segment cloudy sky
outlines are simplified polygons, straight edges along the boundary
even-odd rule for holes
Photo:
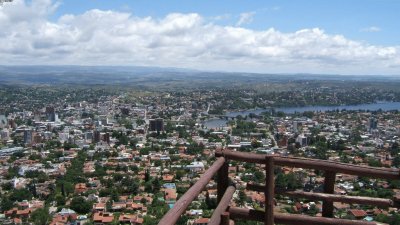
[[[271,73],[382,74],[391,74],[400,75],[400,0],[338,0],[332,1],[310,0],[255,0],[251,1],[237,0],[186,0],[51,0],[15,0],[11,3],[4,3],[0,8],[0,65],[130,65],[187,68],[206,70]]]

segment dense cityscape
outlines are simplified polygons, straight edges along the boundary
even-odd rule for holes
[[[400,33],[399,24],[400,0],[340,0],[330,1],[308,0],[260,0],[244,1],[236,0],[202,1],[158,0],[135,1],[129,0],[0,0],[0,225],[326,225],[400,225]]]
[[[255,90],[219,90],[213,89],[190,92],[142,91],[110,91],[101,88],[87,89],[84,93],[79,90],[58,90],[47,87],[20,87],[2,93],[2,103],[0,118],[1,140],[1,210],[0,218],[2,224],[16,224],[30,222],[37,224],[157,224],[160,219],[214,162],[216,151],[226,150],[283,156],[305,157],[353,164],[392,168],[400,166],[400,114],[398,110],[356,110],[302,111],[286,113],[274,107],[274,102],[264,100]],[[235,182],[237,189],[231,205],[257,209],[263,208],[265,199],[263,193],[247,190],[247,182],[264,183],[266,178],[261,165],[231,161],[229,165],[229,177]],[[391,199],[399,193],[400,180],[368,179],[351,175],[337,174],[335,193],[352,196],[365,196]],[[275,186],[282,189],[321,192],[323,184],[323,175],[322,171],[288,167],[277,167],[275,171]],[[397,224],[400,217],[395,208],[376,208],[368,206],[340,203],[334,203],[335,217]],[[216,206],[216,180],[212,180],[190,206],[177,224],[206,224]],[[318,216],[321,212],[321,202],[277,196],[275,211]],[[248,110],[261,104],[270,104],[260,113],[247,113],[243,111],[235,117],[226,113],[235,110]],[[290,91],[263,94],[282,99],[300,97],[314,92],[299,93],[290,97]],[[235,224],[252,224],[257,222],[239,221]],[[384,96],[395,99],[398,92]],[[326,87],[326,93],[335,92]]]

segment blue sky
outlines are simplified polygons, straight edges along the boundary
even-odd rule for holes
[[[212,18],[220,16],[225,16],[225,18],[215,22],[224,25],[235,25],[239,18],[241,13],[248,12],[254,12],[253,21],[243,26],[245,27],[258,30],[264,30],[272,27],[284,32],[293,32],[301,29],[318,27],[330,33],[337,34],[342,34],[351,39],[366,41],[372,44],[385,45],[398,45],[400,41],[400,30],[399,23],[400,1],[396,0],[336,0],[332,1],[316,0],[257,0],[253,1],[235,0],[221,0],[217,1],[209,0],[160,0],[156,1],[152,0],[88,0],[84,1],[80,0],[64,0],[53,19],[67,13],[78,14],[94,8],[105,10],[127,11],[142,17],[150,16],[160,18],[174,12],[183,13],[198,13],[206,17]],[[376,31],[367,32],[367,29],[372,27],[380,28]]]
[[[166,0],[15,0],[0,7],[0,64],[11,65],[128,65],[190,68],[194,69],[242,72],[275,73],[366,74],[385,74],[400,75],[400,31],[398,23],[400,19],[400,0],[337,0],[333,1],[313,0],[280,0],[258,1],[223,0],[216,1],[204,0],[190,0],[184,1]]]

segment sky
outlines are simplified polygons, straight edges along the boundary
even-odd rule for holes
[[[332,1],[310,0],[256,0],[252,1],[236,0],[180,0],[14,0],[0,6],[0,65],[108,65],[173,67],[213,71],[276,73],[352,74],[363,75],[400,75],[400,13],[400,0],[338,0]]]

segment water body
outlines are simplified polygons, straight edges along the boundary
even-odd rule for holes
[[[377,102],[377,103],[354,105],[330,106],[315,106],[293,107],[280,107],[274,108],[276,112],[281,111],[287,114],[292,114],[298,112],[300,113],[308,111],[317,111],[321,112],[337,110],[367,110],[372,111],[381,110],[385,111],[396,110],[400,110],[400,102]],[[224,115],[231,117],[235,117],[239,115],[244,116],[248,115],[251,113],[258,115],[263,112],[270,111],[267,109],[252,109],[248,110],[233,112],[229,112]],[[216,128],[227,125],[227,120],[223,119],[211,119],[204,122],[204,126],[210,128]]]

